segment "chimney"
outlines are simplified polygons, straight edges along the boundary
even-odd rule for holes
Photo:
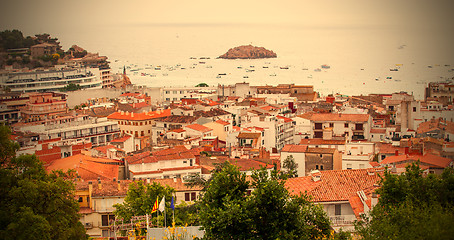
[[[176,183],[177,182],[177,178],[175,177],[173,177],[173,181]]]
[[[397,150],[395,150],[395,156],[398,156],[399,155],[399,151]]]
[[[91,209],[92,205],[92,196],[91,198],[93,190],[93,185],[92,181],[90,181],[88,182],[89,196],[89,206]]]
[[[374,192],[373,194],[372,192],[371,203],[371,208],[373,208],[378,202],[378,194]]]
[[[102,184],[99,176],[98,178],[98,189],[102,190],[100,189],[102,189]]]
[[[116,182],[116,178],[114,176],[113,181],[114,182]]]

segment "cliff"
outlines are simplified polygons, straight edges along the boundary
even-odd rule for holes
[[[278,56],[273,51],[265,49],[266,48],[261,47],[257,47],[250,45],[243,45],[245,46],[241,46],[229,49],[226,53],[218,57],[218,58],[227,59],[251,59],[270,58],[275,58]]]

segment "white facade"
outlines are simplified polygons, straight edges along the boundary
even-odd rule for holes
[[[267,149],[277,148],[279,150],[283,148],[287,144],[294,144],[294,137],[295,129],[293,121],[286,122],[284,119],[272,116],[267,116],[263,117],[259,116],[250,116],[247,122],[245,121],[243,125],[245,127],[259,127],[264,129],[264,136],[262,136],[262,145]]]
[[[83,88],[102,88],[102,80],[95,72],[99,73],[99,69],[83,68],[77,68],[75,69],[49,70],[43,71],[24,72],[0,74],[0,85],[11,90],[13,92],[25,92],[48,91],[57,91],[71,83],[79,85]]]
[[[373,160],[375,153],[375,144],[370,142],[350,142],[345,145],[345,151],[342,157],[342,169],[361,169],[368,168],[372,167],[369,162]]]

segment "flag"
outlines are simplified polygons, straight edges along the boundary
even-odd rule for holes
[[[158,209],[158,196],[156,200],[156,201],[153,206],[151,213],[153,213],[157,211]]]
[[[159,210],[161,212],[163,212],[165,209],[165,196],[163,196],[163,197],[159,205],[158,211]]]
[[[174,203],[174,197],[172,196],[170,207],[171,209],[175,210]]]

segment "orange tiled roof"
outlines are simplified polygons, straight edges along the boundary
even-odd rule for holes
[[[101,146],[94,148],[96,150],[105,154],[107,154],[107,150],[110,149],[115,149],[115,150],[124,152],[124,150],[118,148],[112,145],[104,145],[106,146]]]
[[[333,140],[315,139],[301,139],[300,144],[301,145],[344,145],[345,143],[345,141],[343,140]]]
[[[331,113],[314,113],[309,119],[313,121],[339,121],[360,122],[367,122],[369,119],[370,115],[368,114],[351,114]]]
[[[184,127],[188,128],[201,132],[205,133],[206,132],[212,131],[212,129],[202,125],[198,124],[190,124],[192,125],[188,125]]]
[[[385,134],[386,133],[386,129],[382,129],[372,128],[370,131],[370,133],[376,133]]]
[[[185,130],[181,128],[176,129],[170,130],[167,132],[174,132],[178,133],[185,132]]]
[[[307,146],[301,145],[286,145],[282,148],[281,152],[293,152],[298,153],[296,152],[302,153],[306,152],[307,148]]]
[[[331,148],[316,148],[308,147],[306,151],[306,153],[318,153],[333,154],[336,150],[337,149]]]
[[[362,213],[364,213],[364,203],[363,203],[358,195],[359,194],[356,194],[350,198],[349,201],[350,204],[354,213],[358,220],[360,219]],[[366,204],[369,208],[370,210],[372,207],[371,201],[372,197],[372,193],[379,187],[373,186],[363,190],[364,193],[367,198],[365,201]]]
[[[50,172],[54,170],[61,170],[66,171],[70,169],[74,169],[81,179],[88,180],[97,180],[99,176],[102,179],[107,179],[111,180],[114,178],[118,178],[119,161],[110,159],[93,157],[82,154],[78,154],[69,157],[55,160],[50,163],[46,168],[47,171]]]
[[[254,133],[246,132],[243,132],[239,133],[239,134],[237,138],[240,139],[256,139],[260,137],[261,135],[261,133]]]
[[[387,164],[395,164],[400,162],[409,161],[413,161],[415,162],[419,160],[422,164],[426,164],[431,165],[435,167],[441,168],[445,168],[449,166],[452,162],[453,160],[451,159],[438,156],[428,153],[429,154],[421,155],[408,155],[390,156],[384,159],[381,163],[382,165]]]
[[[308,195],[312,196],[312,201],[318,202],[347,201],[359,191],[369,188],[380,181],[379,173],[383,171],[383,169],[353,169],[351,170],[328,170],[319,172],[320,177],[320,181],[314,181],[311,176],[300,177],[296,178],[291,178],[286,181],[285,185],[291,194],[297,194],[307,192]]]
[[[228,125],[231,123],[222,120],[218,120],[214,122],[224,125]]]
[[[125,136],[118,138],[112,140],[111,143],[114,142],[114,143],[117,142],[124,142],[130,138],[132,137],[129,135],[125,135]]]
[[[401,154],[404,154],[405,152],[405,148],[403,147],[396,147],[391,145],[393,144],[383,143],[377,143],[378,149],[379,149],[379,153],[386,154],[394,154],[396,150]]]
[[[129,120],[136,121],[149,120],[159,118],[166,117],[171,115],[171,109],[167,109],[162,111],[157,111],[141,113],[137,113],[119,112],[115,112],[111,114],[107,117],[108,119],[121,120]]]
[[[292,122],[293,120],[289,118],[281,116],[276,116],[277,118],[285,120],[283,121],[287,123],[288,122]]]

